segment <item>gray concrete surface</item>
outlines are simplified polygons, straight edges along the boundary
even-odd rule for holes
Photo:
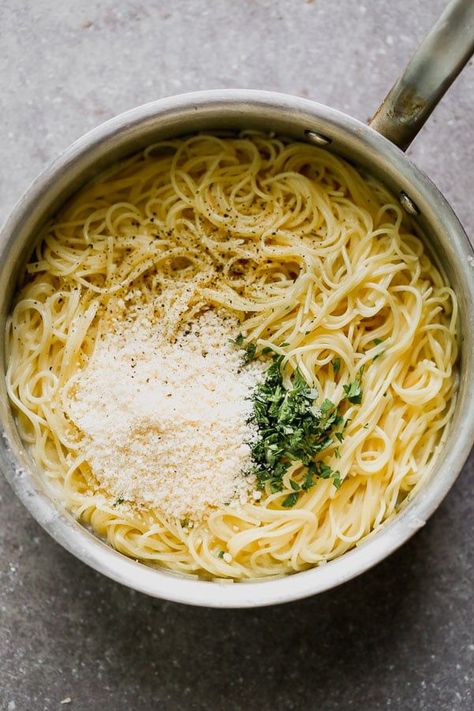
[[[318,597],[284,607],[231,612],[189,608],[144,597],[107,580],[72,558],[39,528],[0,478],[0,709],[7,711],[93,710],[270,709],[445,711],[472,709],[474,645],[472,583],[474,576],[472,491],[474,462],[472,456],[453,491],[424,529],[393,557],[354,581]],[[310,97],[365,119],[371,114],[416,45],[446,3],[442,0],[314,0],[101,0],[0,0],[0,217],[2,221],[30,180],[73,139],[112,115],[155,98],[194,89],[225,87],[267,88]],[[473,130],[474,72],[468,66],[412,147],[411,156],[446,193],[471,236],[474,228],[473,192],[474,166]]]

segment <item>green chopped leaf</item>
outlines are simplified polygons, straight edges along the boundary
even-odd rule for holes
[[[286,508],[290,508],[294,506],[299,498],[299,494],[296,492],[294,492],[285,497],[285,498],[282,503],[282,506]]]
[[[311,488],[314,484],[314,479],[312,471],[308,470],[303,482],[301,488],[305,491]]]
[[[333,371],[335,375],[339,372],[341,363],[341,359],[338,357],[337,357],[333,359],[332,362]]]
[[[256,358],[256,353],[257,349],[256,344],[250,342],[244,345],[244,337],[240,332],[237,337],[232,342],[234,346],[240,349],[244,349],[245,351],[243,359],[244,365],[252,361]]]
[[[331,467],[327,465],[323,462],[322,461],[319,465],[319,476],[324,479],[327,479],[332,477],[333,475],[333,471]]]
[[[248,343],[245,348],[244,363],[248,363],[252,361],[256,358],[256,345],[253,343]]]
[[[335,404],[330,400],[326,398],[321,405],[320,409],[322,413],[326,414],[327,413],[335,407]]]
[[[223,550],[219,551],[219,552],[217,557],[221,559],[222,559],[225,553],[225,552],[226,551]]]
[[[362,400],[362,391],[360,377],[358,376],[354,381],[350,383],[343,386],[344,391],[346,399],[353,404],[360,404]]]
[[[123,504],[125,501],[125,499],[121,497],[120,497],[116,499],[113,505],[114,507]]]
[[[322,454],[337,441],[342,444],[344,437],[343,431],[348,424],[340,411],[351,397],[357,401],[361,396],[360,380],[362,369],[355,382],[345,386],[346,397],[338,404],[327,398],[317,404],[318,392],[307,383],[301,371],[296,370],[291,379],[284,379],[281,367],[284,357],[275,353],[262,381],[255,388],[252,397],[253,408],[249,421],[256,428],[256,437],[249,444],[253,466],[249,473],[256,477],[256,484],[259,489],[277,493],[284,490],[284,478],[290,466],[296,463],[300,465],[295,476],[290,481],[292,491],[285,506],[295,505],[300,490],[306,491],[312,487],[318,478],[330,479],[336,476],[331,467],[321,460]],[[338,448],[335,457],[341,456]]]
[[[338,489],[340,488],[342,484],[342,480],[340,476],[340,472],[339,471],[335,471],[333,474],[333,483],[337,490]]]

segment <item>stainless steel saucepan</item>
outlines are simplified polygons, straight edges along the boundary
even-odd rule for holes
[[[436,104],[474,51],[474,0],[456,0],[450,4],[378,110],[368,126],[340,112],[314,102],[272,92],[231,90],[199,92],[163,99],[126,112],[95,129],[74,143],[37,179],[20,200],[0,236],[0,333],[4,333],[5,319],[10,308],[15,284],[43,223],[78,188],[111,163],[158,140],[197,131],[254,128],[321,145],[345,157],[381,179],[417,221],[432,255],[443,267],[459,299],[461,343],[459,396],[450,431],[432,476],[393,520],[352,551],[323,566],[278,579],[231,584],[203,581],[152,568],[125,557],[94,536],[48,495],[43,483],[19,437],[6,395],[3,362],[0,378],[0,414],[3,436],[0,440],[0,467],[21,500],[39,523],[65,548],[95,569],[124,584],[154,596],[190,604],[223,607],[249,607],[280,603],[319,593],[354,577],[390,554],[424,524],[450,489],[468,456],[474,440],[474,252],[456,216],[436,187],[403,153]]]

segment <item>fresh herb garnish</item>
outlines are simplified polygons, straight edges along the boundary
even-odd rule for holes
[[[256,356],[256,345],[253,343],[248,343],[245,347],[244,363],[246,364],[254,360]]]
[[[360,404],[362,400],[362,393],[361,380],[363,372],[363,368],[361,368],[354,381],[348,384],[343,386],[346,398],[350,403],[355,404]]]
[[[340,358],[337,357],[332,360],[332,363],[333,371],[335,375],[339,372],[340,368],[341,362]]]
[[[125,499],[120,497],[116,499],[113,505],[115,508],[115,506],[123,504],[125,500]]]
[[[335,471],[333,474],[333,483],[336,489],[338,489],[340,488],[342,484],[342,480],[340,477],[340,473],[339,471]]]
[[[346,422],[338,410],[345,400],[358,404],[362,399],[361,370],[354,382],[344,386],[345,397],[338,405],[326,398],[320,405],[316,405],[317,391],[309,386],[300,371],[296,370],[290,382],[284,383],[281,368],[283,355],[275,355],[263,381],[257,386],[253,394],[253,412],[249,420],[257,428],[257,437],[250,445],[254,466],[250,473],[255,475],[258,487],[263,490],[267,487],[273,494],[284,490],[284,477],[291,465],[298,463],[297,479],[292,478],[288,481],[293,491],[281,502],[284,507],[292,507],[298,500],[300,490],[306,491],[313,486],[316,478],[331,479],[338,488],[341,484],[340,474],[323,461],[314,461],[315,457],[334,443],[333,436],[341,443],[344,437],[339,427],[345,428]]]
[[[232,341],[235,347],[240,348],[244,348],[245,352],[243,359],[244,365],[252,361],[256,358],[256,345],[251,342],[247,343],[244,347],[244,337],[240,332],[237,337]]]
[[[299,496],[297,492],[292,492],[294,493],[291,493],[283,500],[282,505],[283,507],[288,508],[293,507],[297,501]]]

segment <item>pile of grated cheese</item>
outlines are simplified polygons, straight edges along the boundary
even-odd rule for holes
[[[242,505],[251,497],[255,481],[244,473],[251,468],[249,443],[255,435],[247,421],[253,407],[249,398],[262,373],[262,364],[257,362],[242,366],[242,355],[231,342],[238,331],[238,321],[211,310],[206,311],[180,330],[173,342],[166,337],[164,329],[149,319],[146,310],[135,309],[134,319],[115,322],[114,329],[98,340],[94,353],[86,367],[75,376],[64,391],[65,408],[69,416],[82,433],[81,449],[97,480],[100,489],[115,498],[135,505],[159,510],[168,516],[198,520],[214,507]]]

